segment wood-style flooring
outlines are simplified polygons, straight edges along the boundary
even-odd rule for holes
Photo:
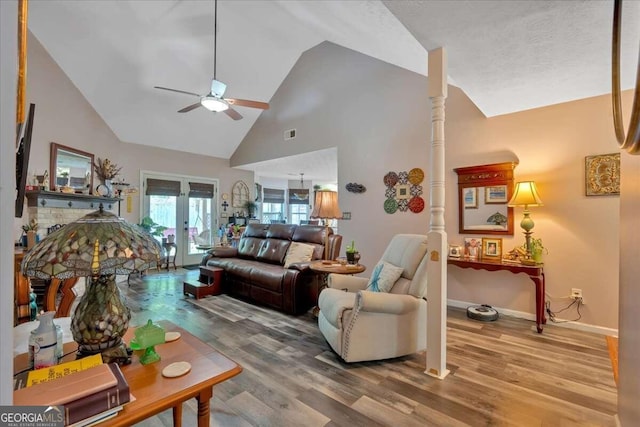
[[[211,407],[211,426],[349,426],[614,426],[617,395],[604,336],[548,325],[542,334],[535,333],[533,322],[503,316],[497,322],[480,322],[468,319],[462,310],[450,309],[448,314],[447,359],[451,373],[443,381],[425,375],[425,353],[385,361],[346,364],[333,352],[317,328],[317,321],[310,313],[296,317],[287,315],[226,296],[205,297],[206,309],[194,305],[182,295],[182,279],[198,272],[179,269],[132,280],[129,287],[125,280],[120,287],[133,313],[132,325],[140,325],[148,319],[166,319],[178,324],[242,365],[244,370],[240,375],[215,387]],[[194,398],[183,405],[183,426],[195,426],[197,407]],[[172,411],[167,411],[143,422],[138,426],[172,426]]]

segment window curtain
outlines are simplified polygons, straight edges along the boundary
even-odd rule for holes
[[[146,189],[145,195],[152,195],[175,196],[179,196],[180,192],[180,182],[178,181],[165,180],[159,179],[147,178]]]
[[[289,189],[289,204],[300,204],[309,205],[309,189]]]
[[[189,193],[188,198],[195,198],[212,199],[214,196],[214,185],[212,184],[201,183],[193,182],[189,182]]]
[[[285,201],[285,190],[281,189],[277,189],[263,188],[263,203],[278,203],[283,204]]]

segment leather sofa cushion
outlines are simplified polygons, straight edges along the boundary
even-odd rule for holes
[[[263,241],[256,258],[257,260],[273,264],[283,265],[285,257],[291,242],[288,240],[284,240],[268,238]]]
[[[253,285],[257,287],[267,289],[278,293],[282,293],[282,285],[286,270],[282,266],[276,265],[267,265],[263,264],[252,268],[250,280]]]
[[[257,258],[263,244],[264,240],[260,238],[256,237],[249,237],[243,236],[240,240],[238,246],[238,256],[242,258],[249,259],[255,259]]]
[[[275,239],[292,240],[295,231],[298,225],[290,224],[270,224],[267,233],[266,238]]]
[[[245,229],[244,234],[243,232],[243,237],[254,237],[263,239],[267,237],[267,231],[271,225],[268,224],[248,224]]]
[[[305,226],[303,227],[297,227],[293,235],[292,240],[302,242],[309,243],[313,243],[321,245],[324,245],[325,239],[325,234],[327,230],[325,226]],[[333,229],[329,229],[330,235]]]

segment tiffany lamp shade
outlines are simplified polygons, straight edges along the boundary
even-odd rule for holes
[[[130,318],[130,310],[122,301],[115,280],[117,274],[129,274],[135,271],[142,271],[156,266],[161,250],[159,243],[144,230],[111,213],[106,212],[101,205],[99,210],[91,213],[63,227],[47,236],[25,255],[22,264],[22,272],[25,276],[43,279],[67,279],[75,277],[87,277],[86,290],[72,315],[71,328],[74,339],[78,344],[78,357],[101,353],[105,362],[129,363],[130,357],[122,338],[127,329]]]

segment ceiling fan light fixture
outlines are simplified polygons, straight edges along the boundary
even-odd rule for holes
[[[223,112],[229,108],[228,102],[223,99],[208,96],[201,98],[200,102],[203,107],[211,111],[216,112]]]

